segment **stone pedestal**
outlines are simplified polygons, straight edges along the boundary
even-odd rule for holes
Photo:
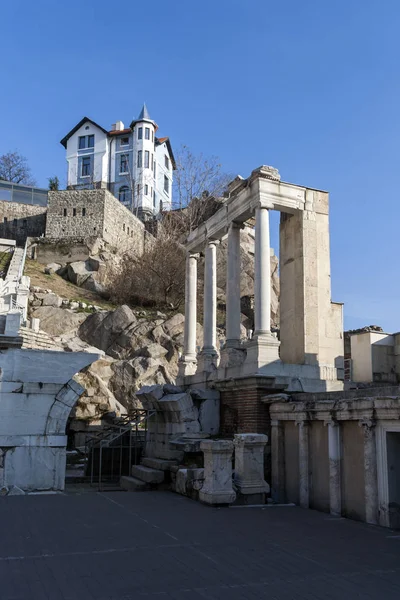
[[[201,442],[200,447],[204,454],[204,483],[199,495],[199,500],[204,503],[212,505],[232,504],[236,498],[236,494],[232,487],[232,464],[233,442],[229,440],[206,440]]]
[[[265,496],[270,490],[269,486],[264,479],[264,448],[268,440],[268,436],[261,434],[253,434],[237,434],[234,436],[235,458],[235,467],[234,484],[238,491],[238,495],[237,499],[239,504],[261,504],[265,503]]]

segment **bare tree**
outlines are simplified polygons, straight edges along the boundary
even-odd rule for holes
[[[110,290],[113,297],[119,303],[148,306],[164,306],[177,311],[184,300],[185,276],[185,259],[186,255],[184,247],[180,244],[167,233],[163,232],[151,245],[146,248],[144,254],[139,257],[129,254],[125,254],[125,260],[119,272],[115,274]]]
[[[3,180],[19,184],[24,184],[30,186],[36,185],[36,182],[31,174],[31,170],[27,162],[27,159],[16,151],[10,152],[0,156],[0,180]]]
[[[176,156],[176,171],[174,177],[174,190],[173,188],[174,208],[182,209],[188,206],[194,198],[200,199],[205,198],[217,198],[223,195],[228,183],[234,178],[231,174],[224,173],[217,157],[213,156],[206,158],[203,154],[195,155],[187,146],[182,145]]]

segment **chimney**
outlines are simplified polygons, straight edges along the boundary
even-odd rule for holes
[[[124,128],[124,123],[121,121],[117,121],[116,123],[112,124],[111,129],[113,131],[122,131]]]

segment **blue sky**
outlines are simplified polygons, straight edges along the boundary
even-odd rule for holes
[[[185,143],[195,152],[218,156],[225,170],[245,176],[262,163],[278,167],[283,180],[330,191],[331,209],[332,299],[345,302],[345,326],[352,328],[374,323],[389,331],[400,331],[399,296],[399,191],[396,186],[400,162],[400,37],[400,4],[394,0],[301,0],[246,0],[163,1],[111,3],[104,0],[71,0],[67,2],[15,0],[2,4],[0,47],[1,64],[0,125],[0,154],[16,149],[26,156],[39,185],[47,187],[47,178],[57,174],[65,183],[66,163],[60,140],[85,114],[106,127],[119,118],[127,123],[139,113],[143,100],[160,126],[159,135],[169,135],[174,146]],[[273,219],[272,245],[277,246],[277,218]]]

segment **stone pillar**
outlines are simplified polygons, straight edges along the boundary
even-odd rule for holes
[[[257,372],[259,368],[273,362],[279,361],[279,342],[276,337],[271,332],[270,324],[271,314],[271,280],[270,257],[269,212],[267,208],[257,207],[256,212],[255,241],[255,268],[254,291],[254,309],[255,329],[253,339],[247,344],[247,355],[244,375],[253,372]]]
[[[241,309],[240,286],[240,271],[241,267],[240,244],[240,225],[233,222],[229,227],[228,238],[227,261],[226,307],[226,348],[238,348],[240,345],[240,323]]]
[[[234,438],[235,456],[235,466],[234,483],[239,493],[238,498],[241,504],[265,504],[265,494],[269,492],[269,486],[264,479],[264,448],[269,438],[265,434],[235,434]]]
[[[254,299],[255,327],[254,336],[261,336],[266,334],[270,334],[271,296],[270,244],[269,219],[269,210],[266,208],[256,208],[256,214],[255,237],[255,258]]]
[[[281,503],[285,502],[286,497],[285,488],[285,460],[284,435],[283,422],[276,420],[271,420],[271,493],[272,499],[276,502]]]
[[[341,516],[342,512],[341,483],[341,431],[338,422],[334,421],[328,421],[328,442],[329,464],[329,483],[330,505],[330,514],[337,516]]]
[[[377,471],[377,454],[376,450],[375,421],[369,420],[364,420],[358,424],[363,427],[364,433],[364,462],[365,484],[365,506],[366,522],[372,524],[378,524],[378,494]]]
[[[309,423],[306,421],[297,422],[299,429],[299,505],[304,508],[309,508]]]
[[[199,255],[188,252],[186,259],[185,297],[185,317],[184,340],[184,353],[180,360],[179,371],[180,376],[195,374],[197,361],[196,354],[196,337],[197,315],[197,260]]]
[[[232,464],[233,442],[229,440],[205,440],[200,443],[200,447],[204,454],[204,483],[199,495],[199,500],[204,503],[213,505],[230,504],[234,502],[236,498],[236,494],[232,487]]]
[[[216,245],[220,242],[214,241],[208,241],[205,251],[204,286],[204,301],[203,338],[203,347],[201,353],[198,358],[198,371],[212,371],[216,369],[218,358],[218,353],[216,347],[216,316],[217,300],[216,296],[217,280],[216,251]]]

